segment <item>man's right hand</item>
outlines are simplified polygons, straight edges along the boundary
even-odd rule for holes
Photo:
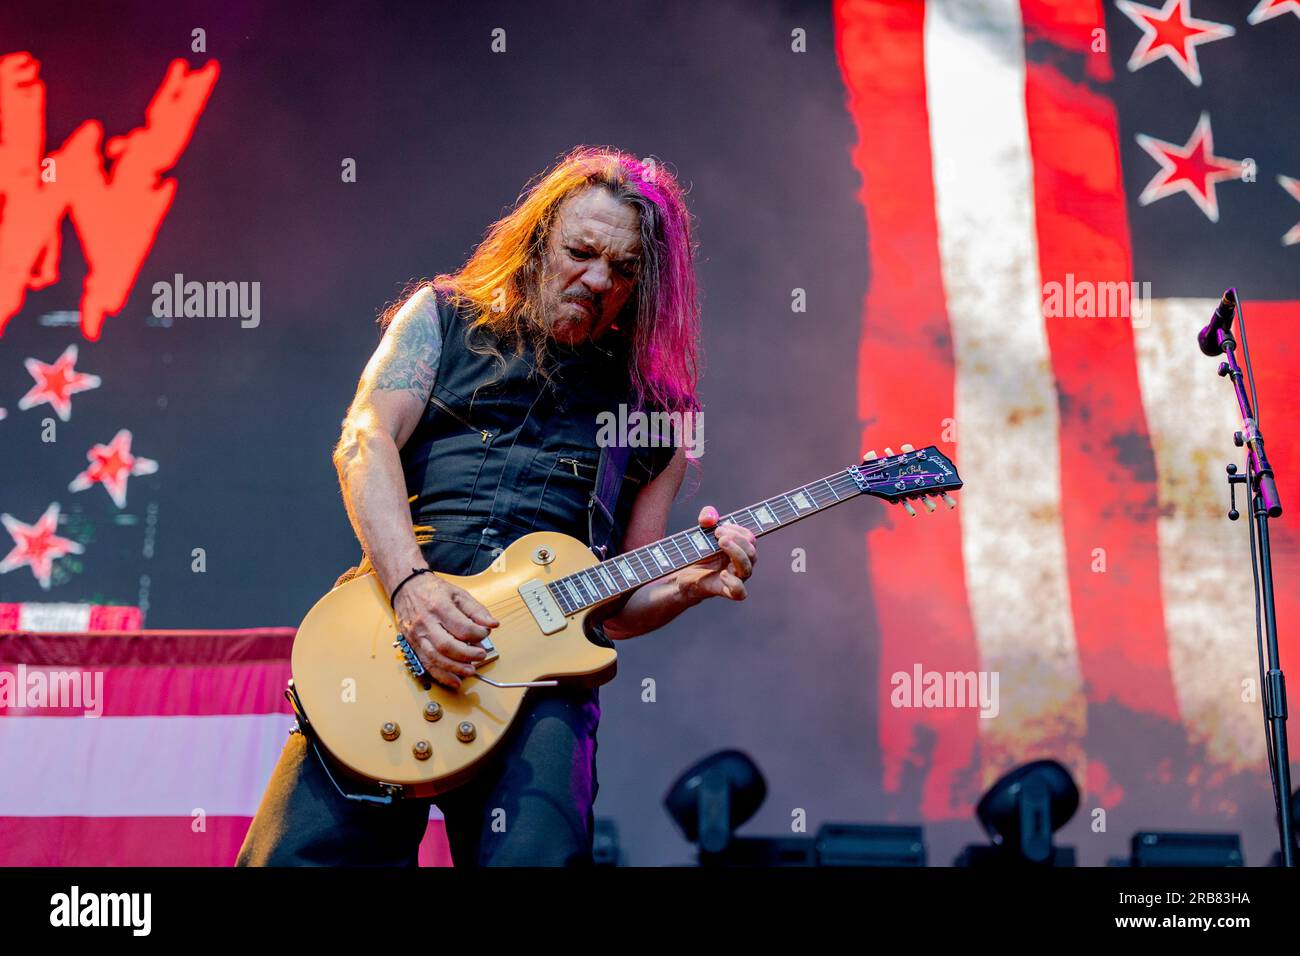
[[[421,574],[412,579],[400,591],[395,602],[396,615],[402,633],[434,680],[451,690],[459,690],[461,679],[475,676],[473,663],[483,660],[487,653],[479,644],[499,623],[480,602],[463,589],[432,574]]]

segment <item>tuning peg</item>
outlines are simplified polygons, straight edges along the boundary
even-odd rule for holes
[[[901,452],[905,452],[904,453],[913,451],[913,446],[910,444],[903,444],[900,448]]]
[[[916,516],[916,512],[910,501],[904,500],[901,503],[905,511],[911,516]]]
[[[878,456],[874,450],[869,450],[863,457],[863,461],[875,460]]]
[[[950,509],[957,507],[957,502],[945,492],[941,494],[942,500],[947,504]]]
[[[895,455],[891,448],[887,447],[884,453],[886,457]]]
[[[932,513],[936,511],[936,506],[929,497],[924,497],[921,501],[928,512]]]

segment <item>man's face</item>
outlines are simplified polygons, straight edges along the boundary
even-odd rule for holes
[[[544,256],[544,283],[542,291],[544,318],[555,340],[570,345],[600,338],[617,317],[636,287],[639,270],[640,243],[638,214],[632,206],[619,202],[604,187],[589,187],[563,201],[557,213]]]

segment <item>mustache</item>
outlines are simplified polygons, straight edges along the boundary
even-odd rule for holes
[[[599,311],[599,304],[595,295],[588,293],[564,293],[561,297],[562,301],[582,302],[591,305],[594,311]]]

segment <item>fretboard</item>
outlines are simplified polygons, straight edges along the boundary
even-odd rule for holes
[[[697,526],[601,562],[588,569],[565,576],[548,584],[548,589],[566,615],[606,601],[716,554],[720,549],[712,531],[704,531]],[[730,523],[738,524],[760,536],[859,495],[862,491],[847,469],[720,517],[718,527]]]

